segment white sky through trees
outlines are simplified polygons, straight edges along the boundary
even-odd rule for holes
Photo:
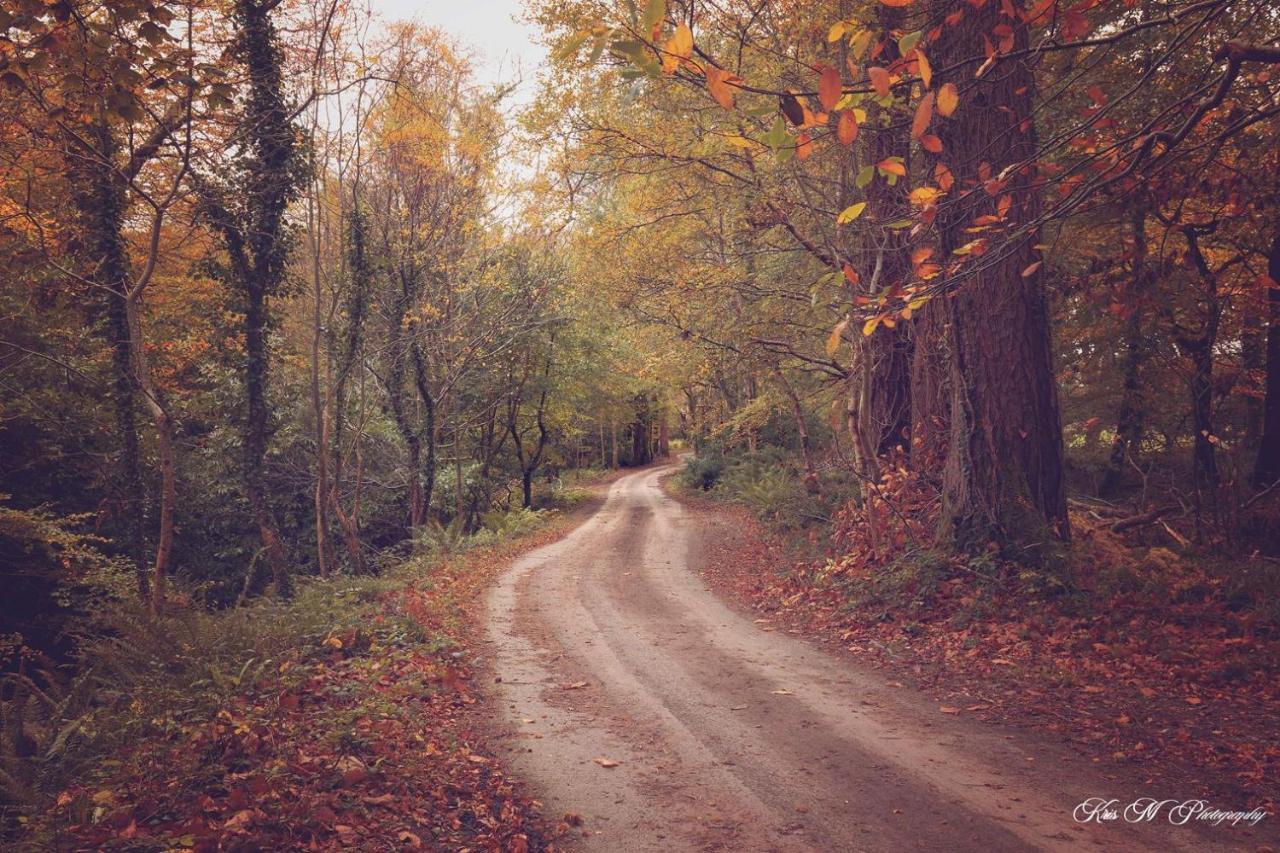
[[[537,41],[538,29],[520,20],[524,11],[520,0],[369,0],[371,9],[384,20],[413,20],[438,28],[454,37],[473,52],[477,80],[485,84],[508,83],[524,79],[514,98],[523,103],[533,95],[533,83],[539,68],[545,61],[546,49]]]

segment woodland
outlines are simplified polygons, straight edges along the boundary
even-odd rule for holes
[[[544,849],[574,821],[545,821],[464,728],[476,693],[466,659],[471,603],[520,544],[562,533],[592,481],[686,451],[673,490],[745,505],[783,545],[739,583],[751,604],[853,642],[895,642],[951,660],[958,677],[993,678],[991,660],[1048,654],[1089,684],[1133,678],[1088,742],[1111,761],[1182,761],[1249,805],[1276,803],[1280,595],[1280,8],[1261,0],[527,0],[548,59],[521,100],[518,86],[479,83],[467,45],[423,24],[387,21],[346,0],[4,0],[0,23],[0,837],[44,849],[236,849],[235,840],[347,850],[384,795],[360,787],[401,774],[415,817],[385,825],[392,844],[439,849]],[[411,765],[375,771],[373,759],[422,739]],[[1142,744],[1125,729],[1147,712],[1165,728]],[[1192,736],[1202,728],[1241,734],[1215,753]],[[412,719],[385,706],[424,684]]]

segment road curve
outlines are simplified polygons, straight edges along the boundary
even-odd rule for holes
[[[712,534],[660,490],[659,480],[670,468],[651,468],[616,480],[599,510],[566,538],[529,554],[513,565],[490,594],[488,631],[498,710],[511,767],[529,783],[554,820],[567,812],[584,820],[570,847],[590,851],[945,851],[1230,849],[1183,826],[1076,823],[1070,812],[1087,797],[1137,797],[1151,792],[1121,792],[1074,758],[1046,744],[940,714],[935,703],[789,636],[770,632],[716,599],[695,573],[704,542]]]

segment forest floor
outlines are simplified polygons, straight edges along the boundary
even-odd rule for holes
[[[368,585],[321,587],[324,631],[251,671],[248,661],[218,707],[156,720],[88,777],[67,787],[31,834],[38,850],[375,850],[522,851],[1187,849],[1280,850],[1274,813],[1258,826],[1077,821],[1072,812],[1085,799],[1197,798],[1229,810],[1274,806],[1276,702],[1253,681],[1221,678],[1220,668],[1272,649],[1225,642],[1214,627],[1163,616],[1177,631],[1155,630],[1152,615],[1123,611],[1075,622],[999,599],[976,621],[960,626],[940,614],[965,596],[946,582],[929,606],[896,619],[813,592],[789,542],[768,533],[739,505],[662,491],[667,466],[631,472],[593,486],[593,498],[520,537],[442,560],[424,560]]]
[[[1057,745],[1095,766],[1109,797],[1203,798],[1219,807],[1242,810],[1259,808],[1270,814],[1258,831],[1234,830],[1238,849],[1273,850],[1279,822],[1280,776],[1280,642],[1265,630],[1252,631],[1249,617],[1212,603],[1204,590],[1214,581],[1193,568],[1157,565],[1179,594],[1161,604],[1139,594],[1057,604],[965,574],[868,595],[874,584],[814,578],[824,571],[809,547],[765,529],[745,507],[698,494],[672,490],[688,514],[720,529],[712,556],[701,568],[702,577],[718,594],[772,630],[808,638],[857,667],[875,667],[901,689],[921,692],[949,719],[967,719]],[[1083,520],[1076,520],[1080,539],[1107,536]],[[1153,553],[1173,557],[1160,549],[1134,548],[1133,554]],[[1109,567],[1100,563],[1089,568],[1095,574]]]
[[[178,711],[167,720],[154,719],[141,739],[129,738],[92,773],[63,790],[52,809],[31,819],[25,841],[16,841],[16,849],[44,850],[213,851],[307,850],[378,851],[404,849],[503,851],[553,850],[555,829],[486,747],[488,709],[476,700],[476,639],[483,626],[483,596],[499,573],[522,553],[558,539],[593,513],[599,501],[594,499],[552,518],[532,533],[443,560],[427,560],[345,595],[338,580],[321,593],[322,622],[340,626],[295,648],[213,708]],[[240,676],[255,668],[246,660]],[[277,617],[292,618],[287,607]]]
[[[1149,786],[1147,768],[1109,762],[1102,767],[1073,747],[1058,708],[1028,717],[1023,699],[1008,709],[1020,725],[985,725],[977,715],[1003,703],[984,688],[979,696],[961,697],[930,667],[931,683],[908,688],[898,670],[876,671],[868,662],[884,663],[842,636],[838,654],[793,634],[809,634],[799,612],[788,622],[761,580],[786,566],[786,556],[739,510],[716,503],[675,501],[660,489],[668,467],[628,474],[612,486],[603,507],[565,539],[525,555],[505,573],[490,596],[491,680],[497,690],[497,733],[505,737],[504,761],[553,812],[577,829],[560,843],[581,850],[895,850],[1264,849],[1276,839],[1276,825],[1170,826],[1166,821],[1077,823],[1072,811],[1087,798],[1194,797],[1187,785]],[[743,591],[740,602],[765,609],[764,617],[714,594],[704,578],[724,592]],[[1034,677],[1021,685],[1029,697],[1042,688]],[[1235,810],[1241,802],[1214,800],[1212,805]],[[906,660],[891,658],[905,672],[915,672]]]

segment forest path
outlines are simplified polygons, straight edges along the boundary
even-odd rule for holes
[[[934,702],[790,636],[770,632],[713,596],[695,572],[712,532],[661,491],[659,481],[670,467],[641,470],[613,482],[603,506],[566,538],[527,555],[513,565],[490,595],[489,636],[500,720],[511,767],[528,781],[554,821],[567,812],[583,817],[579,849],[597,851],[758,850],[886,851],[941,850],[950,851],[1216,849],[1192,828],[1163,824],[1078,824],[1071,811],[1088,797],[1120,797],[1122,802],[1153,793],[1106,782],[1095,770],[1052,746],[941,714]],[[1222,827],[1216,838],[1228,841],[1231,827]]]

